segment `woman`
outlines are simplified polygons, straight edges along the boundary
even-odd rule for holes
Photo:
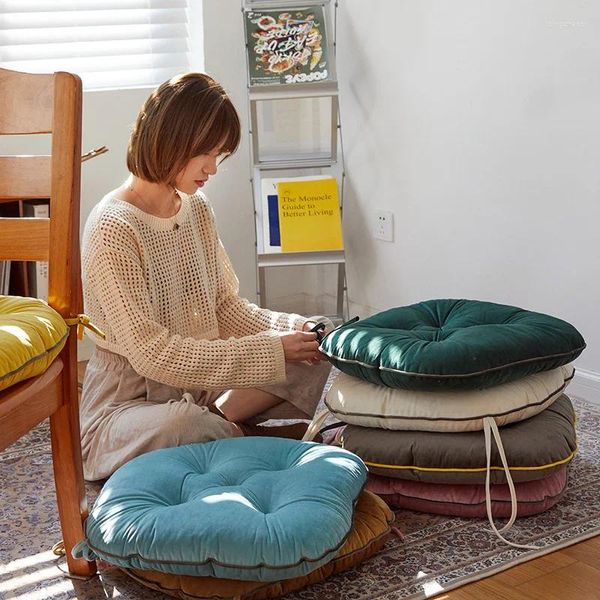
[[[308,331],[315,323],[294,314],[279,313],[257,307],[238,295],[238,281],[219,238],[212,209],[199,190],[217,170],[219,162],[236,150],[241,136],[238,114],[221,86],[206,74],[188,73],[166,82],[154,91],[142,107],[130,137],[126,164],[132,176],[125,183],[105,196],[89,215],[82,242],[82,270],[86,312],[105,334],[88,364],[82,390],[81,421],[85,478],[103,479],[131,458],[148,450],[241,435],[248,431],[243,422],[279,418],[312,418],[330,369],[318,350],[317,334]]]

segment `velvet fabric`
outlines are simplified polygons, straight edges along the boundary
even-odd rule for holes
[[[511,306],[482,301],[459,299],[438,299],[388,310],[339,328],[325,337],[321,344],[322,350],[333,364],[343,372],[376,384],[396,388],[423,390],[475,389],[495,386],[539,372],[556,368],[573,361],[585,349],[585,341],[575,327],[561,319]]]
[[[379,495],[391,506],[403,509],[452,516],[476,518],[487,518],[485,485],[477,485],[443,484],[413,481],[379,476],[371,474],[366,488]],[[548,476],[538,480],[515,483],[517,502],[517,517],[523,517],[541,513],[555,505],[561,498],[566,488],[567,480],[567,466],[563,465]],[[497,484],[490,487],[492,514],[495,518],[508,518],[511,514],[511,499],[508,484]]]
[[[198,577],[174,575],[153,571],[144,571],[137,569],[125,570],[129,575],[139,582],[155,590],[186,600],[198,600],[234,598],[240,600],[266,600],[287,594],[323,580],[332,575],[356,566],[379,551],[387,539],[394,516],[383,500],[367,491],[363,491],[356,505],[351,532],[336,555],[331,561],[306,575],[270,583],[245,581],[210,577]]]
[[[24,380],[39,375],[45,371],[65,345],[69,333],[69,329],[61,315],[41,300],[35,298],[0,295],[0,391]]]
[[[348,425],[337,437],[345,448],[359,455],[365,462],[371,473],[402,479],[435,483],[484,484],[486,474],[486,457],[484,435],[482,431],[451,432],[395,431]],[[528,419],[499,428],[501,438],[513,481],[530,481],[546,477],[569,462],[576,452],[575,414],[570,399],[564,394],[542,413]],[[492,444],[490,483],[507,483],[497,447]]]
[[[366,427],[399,430],[439,431],[454,432],[482,430],[484,417],[493,417],[497,425],[501,426],[526,419],[543,411],[561,396],[574,374],[572,365],[565,366],[535,374],[491,388],[476,390],[427,391],[395,389],[370,383],[344,373],[339,374],[327,394],[325,403],[330,412],[343,422]]]
[[[366,467],[357,456],[343,449],[307,442],[272,437],[242,437],[158,450],[144,454],[120,467],[105,484],[86,522],[87,539],[76,547],[75,555],[89,558],[98,557],[118,566],[176,574],[209,576],[256,581],[273,581],[305,575],[327,563],[335,557],[350,531],[354,505],[366,481]]]

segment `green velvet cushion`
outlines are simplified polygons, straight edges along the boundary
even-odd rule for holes
[[[442,299],[426,301],[409,306],[391,309],[333,331],[322,342],[321,349],[335,366],[345,373],[373,383],[395,388],[430,390],[471,389],[495,386],[535,373],[559,367],[574,360],[585,349],[585,341],[575,327],[560,319],[510,306],[473,300]]]

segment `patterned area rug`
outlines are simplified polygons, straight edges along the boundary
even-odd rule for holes
[[[452,518],[402,511],[396,513],[396,526],[404,532],[406,538],[391,537],[380,554],[357,568],[288,596],[286,600],[382,600],[427,598],[600,533],[600,409],[577,398],[574,402],[578,416],[579,452],[572,464],[567,493],[559,504],[544,514],[519,520],[508,535],[510,540],[543,546],[542,550],[521,550],[505,545],[489,532],[483,521]],[[164,600],[166,596],[147,590],[108,564],[100,564],[101,575],[86,582],[63,577],[64,559],[56,559],[49,548],[61,538],[56,513],[47,425],[43,424],[0,455],[0,598],[24,600],[65,599],[94,600],[117,597],[127,600]],[[88,486],[90,500],[98,493],[98,486]]]

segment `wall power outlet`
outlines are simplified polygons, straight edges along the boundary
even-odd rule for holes
[[[394,216],[392,211],[376,210],[374,214],[373,231],[374,238],[385,241],[392,242],[394,241]]]

